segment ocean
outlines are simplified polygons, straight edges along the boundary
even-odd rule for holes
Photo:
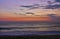
[[[0,35],[47,35],[56,34],[60,34],[59,30],[60,32],[60,22],[40,22],[36,21],[38,22],[0,22]]]

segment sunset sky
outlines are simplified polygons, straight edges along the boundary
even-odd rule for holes
[[[39,7],[38,9],[32,9],[32,10],[29,10],[27,11],[27,8],[22,11],[20,9],[22,8],[20,7],[21,5],[34,5],[34,4],[40,4],[42,6],[48,5],[48,3],[46,2],[51,1],[51,2],[54,2],[55,0],[0,0],[0,20],[8,20],[9,19],[9,20],[14,20],[15,18],[16,20],[24,20],[19,17],[36,17],[35,19],[35,21],[36,19],[38,20],[40,19],[42,20],[43,18],[41,19],[41,18],[37,19],[37,17],[35,15],[40,15],[38,17],[41,16],[42,17],[43,16],[43,17],[47,17],[47,18],[44,18],[46,20],[47,18],[50,18],[47,16],[47,14],[52,14],[53,13],[53,14],[57,14],[58,16],[60,16],[59,12],[60,13],[59,9],[53,9],[53,10],[52,9],[40,9]],[[28,14],[26,14],[26,12],[31,12],[35,14],[32,16],[32,15],[28,15]],[[19,15],[19,13],[25,14],[25,15]],[[17,19],[17,18],[19,18]],[[24,18],[25,19],[25,18]],[[26,18],[27,19],[27,18]],[[32,18],[31,18],[32,19]],[[30,20],[30,19],[29,20]]]

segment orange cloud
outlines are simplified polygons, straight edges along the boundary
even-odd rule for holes
[[[20,17],[16,18],[17,17],[13,18],[0,18],[0,21],[51,21],[51,18],[47,17],[22,17],[18,18]]]

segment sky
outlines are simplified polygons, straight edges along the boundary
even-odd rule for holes
[[[22,16],[18,14],[18,13],[23,12],[22,14],[29,11],[29,12],[32,12],[35,13],[35,16],[37,13],[40,13],[41,16],[42,14],[44,15],[48,13],[52,13],[52,12],[55,13],[56,10],[54,11],[51,10],[49,11],[49,9],[46,10],[42,10],[42,9],[33,9],[33,10],[28,10],[28,11],[25,10],[25,11],[21,11],[20,8],[21,5],[34,5],[34,4],[47,5],[48,4],[47,1],[51,1],[51,2],[54,2],[55,0],[0,0],[0,18],[6,18],[6,17],[21,17],[26,15],[23,15]],[[27,15],[27,18],[29,15]],[[46,13],[44,13],[45,11]],[[15,13],[17,13],[16,15]],[[40,11],[42,11],[40,12]],[[30,16],[32,16],[30,15]],[[48,11],[47,10],[48,10]],[[47,11],[47,12],[46,11]],[[59,12],[58,12],[59,13]]]
[[[51,1],[55,1],[53,0],[0,0],[0,12],[1,10],[6,11],[6,10],[9,11],[9,10],[13,12],[14,11],[18,11],[20,7],[18,6],[22,5],[27,5],[34,4],[38,3],[36,4],[41,4],[41,3],[45,5],[46,3],[44,2]]]

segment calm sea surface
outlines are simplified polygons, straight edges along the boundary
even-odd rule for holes
[[[41,34],[45,35],[43,34],[60,34],[59,30],[60,32],[60,22],[0,22],[0,35],[26,35],[24,34],[28,35],[29,33],[29,35],[33,34],[37,34],[37,35]]]

